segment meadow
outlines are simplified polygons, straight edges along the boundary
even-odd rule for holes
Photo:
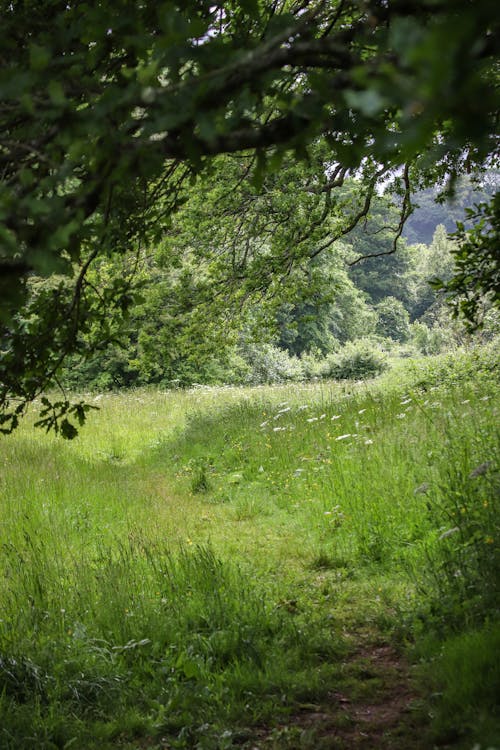
[[[0,440],[0,552],[4,574],[0,587],[0,746],[1,750],[71,748],[201,748],[366,748],[499,747],[500,641],[498,624],[500,500],[499,495],[498,356],[492,348],[400,363],[389,372],[369,382],[321,382],[256,388],[203,388],[165,392],[146,390],[86,395],[98,408],[72,443],[34,429],[28,420],[16,434]]]

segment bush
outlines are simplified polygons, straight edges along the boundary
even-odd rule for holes
[[[412,374],[413,387],[428,390],[435,387],[455,385],[459,383],[466,383],[472,379],[478,384],[483,381],[487,383],[498,382],[500,371],[500,358],[498,352],[498,339],[485,346],[477,347],[471,351],[462,350],[425,359],[411,363],[409,370]]]
[[[304,370],[299,359],[271,344],[248,344],[240,353],[249,369],[246,379],[246,383],[251,385],[281,383],[287,381],[298,381],[304,378]]]
[[[303,376],[305,380],[313,380],[321,378],[324,374],[325,364],[325,359],[321,352],[317,349],[312,351],[301,354],[300,360],[303,372]]]
[[[452,337],[449,331],[436,326],[431,328],[424,322],[417,321],[410,325],[411,333],[411,341],[423,355],[435,355],[453,347]]]
[[[367,341],[361,340],[355,343],[347,343],[339,353],[331,355],[327,358],[323,372],[323,376],[341,380],[346,379],[358,380],[374,377],[388,369],[388,364],[385,355],[372,344]]]

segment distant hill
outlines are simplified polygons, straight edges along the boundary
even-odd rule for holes
[[[453,199],[440,203],[436,203],[435,199],[439,192],[434,188],[427,188],[417,193],[413,198],[414,205],[418,206],[405,224],[403,235],[410,244],[422,243],[431,244],[436,227],[440,224],[444,225],[449,232],[453,232],[456,227],[456,222],[465,220],[465,209],[481,202],[488,201],[499,188],[500,176],[496,173],[489,176],[480,188],[473,184],[470,178],[464,178],[459,181]]]

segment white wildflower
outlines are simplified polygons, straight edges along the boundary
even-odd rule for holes
[[[359,409],[358,414],[362,415],[360,414],[363,414],[365,411],[366,413],[366,408],[364,408],[360,410]]]
[[[335,415],[331,417],[331,421],[337,420],[341,418],[341,415]]]
[[[260,427],[263,428],[268,425],[269,421],[267,420],[260,424]]]
[[[318,421],[318,418],[316,417],[311,417],[313,418],[309,418],[306,420],[308,423],[312,423]]]
[[[337,441],[343,440],[351,437],[352,436],[349,432],[349,434],[345,434],[337,437],[336,440]]]
[[[403,400],[399,403],[402,405],[406,405],[410,403],[411,403],[412,399],[410,398],[408,398]]]
[[[287,407],[283,409],[282,409],[274,416],[274,420],[278,419],[279,418],[284,414],[291,411],[291,407]]]
[[[397,414],[396,417],[398,419],[404,419],[406,417],[406,413],[399,413],[401,414]]]
[[[373,440],[372,439],[368,439],[364,441],[364,444],[367,445],[371,445],[373,444]]]

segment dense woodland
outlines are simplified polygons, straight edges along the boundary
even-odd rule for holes
[[[393,239],[400,219],[400,198],[389,193],[374,196],[368,212],[350,232],[335,240],[334,217],[316,229],[307,212],[317,211],[317,183],[321,181],[308,164],[290,167],[258,187],[237,173],[249,168],[243,160],[222,158],[212,175],[192,191],[159,246],[127,260],[131,288],[139,300],[109,348],[88,358],[72,358],[61,376],[61,382],[73,389],[107,389],[154,384],[169,388],[197,384],[254,384],[304,380],[324,377],[365,378],[383,371],[391,358],[436,354],[492,339],[498,332],[498,315],[486,298],[480,314],[481,332],[470,335],[464,322],[453,318],[446,293],[432,285],[439,279],[444,283],[453,277],[456,223],[466,220],[465,208],[485,200],[495,188],[495,174],[483,188],[466,177],[459,182],[453,199],[438,204],[436,189],[424,189],[413,198],[415,207],[396,246]],[[339,189],[332,214],[346,223],[362,204],[361,189],[353,178]],[[269,279],[275,271],[268,268],[278,254],[299,257],[296,266],[280,272],[278,282]],[[94,271],[96,280],[117,272],[105,262]]]

